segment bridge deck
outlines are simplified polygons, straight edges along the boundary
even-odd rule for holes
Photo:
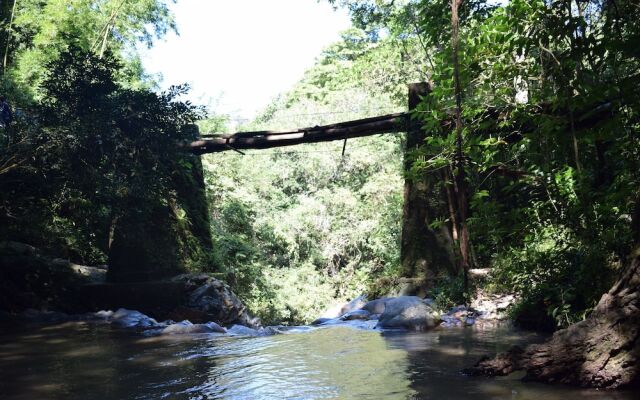
[[[240,132],[229,135],[216,136],[208,138],[203,137],[186,145],[195,154],[213,153],[231,150],[262,149],[301,144],[340,140],[385,133],[400,132],[406,131],[409,119],[409,113],[398,113],[344,122],[328,125],[304,128],[288,131],[270,131]]]

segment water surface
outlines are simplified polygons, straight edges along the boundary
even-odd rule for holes
[[[53,326],[12,328],[0,327],[0,398],[7,399],[337,399],[502,399],[560,400],[587,399],[637,400],[635,393],[606,392],[522,382],[515,376],[494,379],[466,377],[458,371],[472,364],[482,355],[504,350],[513,344],[542,340],[537,335],[515,331],[507,327],[440,328],[427,333],[383,333],[346,327],[326,327],[305,332],[263,337],[229,337],[214,335],[159,337],[145,337],[137,333],[114,330],[109,327],[75,322]]]

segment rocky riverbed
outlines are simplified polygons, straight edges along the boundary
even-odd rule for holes
[[[263,336],[304,331],[316,328],[341,326],[369,330],[392,331],[426,331],[440,326],[446,328],[492,323],[502,320],[504,316],[495,311],[496,303],[505,305],[508,298],[490,302],[486,299],[479,302],[483,308],[457,306],[445,313],[437,312],[431,299],[424,299],[414,296],[402,296],[369,300],[363,295],[349,302],[331,308],[309,326],[274,326],[262,327],[256,319],[249,316],[241,302],[230,290],[227,286],[214,278],[202,276],[182,276],[175,278],[179,281],[187,280],[196,286],[192,291],[186,304],[192,308],[183,308],[183,315],[195,315],[198,321],[186,319],[178,320],[168,319],[160,321],[139,311],[122,308],[115,310],[70,314],[54,311],[41,311],[29,309],[19,314],[12,315],[5,313],[0,316],[4,320],[18,320],[25,323],[40,324],[57,324],[67,322],[82,322],[93,324],[109,325],[114,329],[128,330],[137,332],[144,336],[177,335],[196,335]]]
[[[324,312],[312,325],[333,325],[348,321],[358,320],[365,321],[377,321],[373,327],[383,329],[405,329],[411,331],[425,331],[440,326],[447,327],[464,326],[493,323],[507,319],[507,309],[516,300],[510,295],[493,295],[480,293],[469,307],[462,305],[456,306],[445,312],[437,310],[434,301],[429,298],[422,298],[415,296],[403,296],[373,299],[369,301],[363,294],[350,302],[332,307]]]
[[[108,324],[117,329],[135,330],[145,335],[213,334],[228,335],[262,336],[308,329],[303,327],[294,328],[282,326],[262,327],[259,320],[249,315],[246,307],[226,283],[207,273],[185,274],[152,282],[105,283],[106,267],[90,267],[77,265],[61,259],[49,258],[31,246],[15,242],[2,242],[0,261],[5,288],[0,315],[0,320],[19,320],[30,323],[46,324],[73,321],[82,321],[98,324]],[[370,330],[428,331],[439,326],[452,327],[491,323],[506,318],[506,310],[515,299],[511,296],[501,296],[481,294],[468,306],[458,306],[446,311],[438,310],[432,299],[413,296],[403,296],[368,299],[364,294],[344,304],[338,304],[327,310],[310,325],[317,327],[341,325]]]

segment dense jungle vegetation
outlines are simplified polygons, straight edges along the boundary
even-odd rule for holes
[[[236,128],[241,131],[311,126],[406,110],[408,83],[426,81],[432,88],[412,117],[422,125],[428,139],[417,149],[409,149],[410,169],[403,170],[404,135],[396,134],[349,140],[343,156],[342,143],[318,144],[279,149],[203,156],[209,218],[188,192],[193,180],[198,180],[199,160],[174,144],[195,138],[194,122],[203,134],[230,131],[229,118],[179,100],[184,86],[158,95],[153,78],[146,75],[133,46],[175,28],[164,1],[24,0],[2,3],[0,10],[2,71],[0,93],[7,95],[16,111],[16,122],[2,133],[0,156],[0,239],[24,241],[80,263],[108,263],[112,245],[122,221],[152,221],[169,221],[167,231],[157,232],[140,258],[162,247],[174,256],[170,262],[159,256],[150,264],[177,263],[186,269],[219,273],[264,321],[308,322],[329,304],[365,293],[386,294],[396,292],[401,278],[418,278],[442,307],[467,300],[473,290],[516,293],[520,301],[511,312],[519,322],[537,327],[563,327],[584,318],[626,265],[635,239],[631,216],[637,206],[640,167],[639,100],[640,5],[626,0],[513,0],[501,5],[482,0],[461,1],[458,28],[452,31],[451,4],[442,0],[369,1],[333,0],[333,5],[349,9],[354,25],[322,53],[295,86],[272,101],[254,121]],[[452,256],[451,269],[430,263],[415,269],[402,265],[400,250],[404,178],[420,182],[430,192],[428,228],[444,237]],[[470,268],[491,268],[488,279],[473,282],[465,294],[465,271]]]

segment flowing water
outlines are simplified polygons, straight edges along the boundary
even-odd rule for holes
[[[108,326],[79,323],[69,323],[60,325],[10,329],[0,326],[0,398],[5,399],[400,399],[527,399],[535,400],[610,399],[630,400],[640,398],[633,392],[606,392],[522,382],[515,376],[494,379],[468,377],[461,374],[461,369],[474,363],[481,355],[503,350],[513,344],[542,340],[539,336],[515,331],[507,327],[440,328],[426,333],[379,332],[337,326],[263,337],[237,337],[202,335],[163,337],[144,337],[138,333],[114,330]]]

